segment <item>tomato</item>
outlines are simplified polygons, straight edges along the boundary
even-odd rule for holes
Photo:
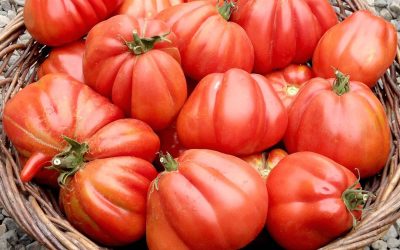
[[[34,181],[39,184],[48,186],[54,189],[58,189],[59,188],[58,179],[59,174],[57,171],[45,168],[51,166],[50,162],[49,164],[45,164],[48,166],[44,166],[41,170],[36,173],[34,177]],[[25,166],[28,159],[19,155],[19,162],[20,166]]]
[[[251,165],[253,168],[257,170],[265,182],[268,176],[268,175],[273,168],[284,158],[288,155],[287,152],[282,149],[278,148],[275,148],[270,151],[266,151],[259,153],[253,154],[248,156],[242,157],[241,158]]]
[[[40,78],[47,74],[54,73],[64,73],[71,76],[76,80],[83,83],[84,79],[82,65],[83,57],[85,49],[85,42],[82,40],[81,40],[59,47],[53,48],[48,57],[40,66],[38,70],[38,77]]]
[[[86,83],[104,96],[108,97],[127,114],[132,117],[146,122],[155,130],[161,130],[171,124],[186,100],[187,94],[186,80],[180,64],[180,56],[176,44],[176,38],[166,23],[159,20],[140,20],[124,15],[117,15],[97,25],[89,32],[86,43],[86,48],[83,67]]]
[[[145,202],[149,183],[156,175],[156,169],[148,162],[153,160],[159,148],[159,138],[148,125],[141,121],[133,119],[122,119],[122,111],[106,99],[83,84],[66,75],[56,74],[44,75],[37,83],[29,85],[20,91],[6,104],[3,119],[4,130],[20,154],[29,158],[21,173],[21,181],[30,181],[43,166],[50,166],[60,172],[59,183],[69,183],[63,188],[61,201],[70,223],[96,241],[106,245],[123,245],[134,241],[143,236],[145,225]],[[121,225],[121,221],[135,223],[128,226]],[[69,177],[78,172],[77,177],[68,182]]]
[[[150,18],[154,16],[161,11],[167,8],[184,2],[185,1],[179,0],[124,0],[123,4],[121,6],[116,13],[121,14],[125,14],[133,16],[137,18]]]
[[[77,0],[26,0],[24,10],[24,22],[27,29],[34,39],[43,44],[53,46],[60,46],[77,40],[84,36],[94,25],[110,16],[119,6],[123,0],[89,0],[85,1]]]
[[[279,96],[282,102],[288,111],[302,86],[309,80],[314,77],[314,72],[313,74],[312,69],[305,65],[295,65],[293,64],[281,70],[270,73],[265,76]]]
[[[352,80],[362,82],[371,87],[375,85],[378,80],[393,62],[395,58],[397,50],[397,32],[395,27],[381,17],[377,16],[366,10],[355,12],[339,24],[330,29],[322,38],[315,50],[313,58],[313,68],[317,76],[325,78],[335,77],[333,67],[347,74],[349,74]]]
[[[262,151],[280,141],[285,132],[287,124],[287,114],[285,109],[274,90],[261,75],[251,74],[239,69],[231,69],[224,73],[218,73],[210,74],[200,81],[181,110],[177,120],[177,131],[180,142],[185,148],[208,148],[235,155],[247,155]]]
[[[338,21],[335,12],[330,4],[327,0],[293,0],[289,1],[271,0],[239,0],[237,11],[233,13],[232,20],[240,25],[244,28],[252,42],[254,47],[255,57],[254,71],[258,73],[265,74],[270,72],[274,69],[280,69],[285,67],[292,63],[298,64],[307,62],[312,56],[315,48],[319,40],[326,30],[335,25]]]
[[[264,183],[256,171],[249,166],[246,162],[236,157],[215,151],[202,149],[193,149],[185,151],[175,162],[170,155],[167,159],[162,158],[166,170],[158,175],[151,185],[148,196],[146,232],[147,243],[150,250],[173,249],[238,249],[243,247],[255,238],[264,227],[268,208],[268,194]]]
[[[172,125],[165,129],[157,133],[160,139],[160,143],[161,143],[160,147],[160,151],[163,152],[167,152],[173,156],[175,158],[182,154],[186,149],[180,142],[178,136],[176,128],[176,123],[173,123]]]
[[[363,83],[352,81],[337,71],[337,79],[330,79],[314,78],[305,85],[294,102],[289,114],[289,123],[284,139],[285,145],[289,153],[300,151],[312,151],[326,156],[348,168],[356,174],[358,169],[362,178],[374,175],[380,171],[386,163],[390,150],[390,130],[384,108],[372,91]]]
[[[267,180],[267,187],[269,195],[269,207],[266,225],[271,236],[285,249],[308,250],[317,249],[350,230],[354,222],[361,217],[361,209],[368,196],[361,190],[356,177],[352,172],[324,156],[310,152],[300,152],[285,157],[270,173]]]
[[[251,72],[254,62],[254,58],[253,47],[250,40],[244,30],[237,24],[229,21],[230,15],[234,10],[235,6],[234,1],[225,1],[223,6],[217,6],[211,2],[203,1],[196,1],[171,7],[160,12],[156,17],[166,21],[172,27],[172,31],[177,35],[179,43],[178,45],[182,58],[182,66],[186,74],[195,80],[199,80],[211,73],[224,72],[232,68],[239,68]]]
[[[139,158],[133,157],[113,157],[115,158],[98,159],[90,162],[84,165],[65,186],[61,188],[60,195],[60,201],[66,214],[67,218],[74,227],[90,236],[90,237],[103,244],[111,246],[125,245],[141,238],[145,234],[146,203],[147,191],[152,180],[157,176],[157,172],[153,166],[148,162]]]

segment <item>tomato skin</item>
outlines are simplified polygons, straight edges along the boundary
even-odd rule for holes
[[[289,153],[301,151],[312,151],[327,156],[357,174],[356,168],[360,171],[361,178],[372,176],[380,171],[384,166],[390,151],[390,131],[388,121],[383,106],[366,85],[355,81],[350,81],[349,92],[339,96],[332,89],[334,79],[327,80],[320,78],[314,78],[305,85],[297,97],[289,113],[289,123],[284,139],[285,145]]]
[[[242,26],[251,40],[254,47],[255,57],[254,72],[264,74],[271,72],[274,69],[280,69],[285,67],[292,63],[304,63],[311,59],[312,55],[317,44],[323,33],[338,22],[335,12],[329,2],[325,0],[292,0],[288,1],[272,0],[242,0],[237,2],[238,6],[237,11],[233,13],[232,20]]]
[[[272,86],[277,93],[288,112],[292,104],[302,86],[308,81],[314,77],[312,69],[305,65],[298,65],[292,64],[287,67],[281,70],[270,73],[265,76],[268,82],[270,82]]]
[[[141,55],[135,55],[124,42],[133,40],[132,33],[135,29],[141,37],[149,37],[167,34],[170,30],[167,24],[159,20],[149,20],[137,19],[124,15],[117,15],[95,26],[89,33],[86,43],[86,48],[83,66],[86,83],[102,95],[108,97],[128,115],[132,117],[143,121],[150,125],[154,130],[161,130],[171,124],[188,96],[185,76],[179,63],[180,59],[179,51],[176,47],[176,37],[172,32],[166,37],[170,42],[162,41],[155,44],[154,48]]]
[[[181,0],[124,0],[117,12],[117,14],[125,14],[133,16],[137,18],[149,18],[154,17],[158,13],[166,8],[185,2]]]
[[[156,17],[167,22],[172,27],[172,31],[178,36],[179,48],[182,58],[182,66],[186,74],[190,77],[196,80],[200,80],[207,75],[211,73],[224,72],[232,68],[239,68],[251,73],[254,62],[254,57],[253,46],[245,31],[237,24],[226,20],[220,15],[215,4],[205,1],[196,1],[171,7],[160,12]]]
[[[95,160],[88,163],[76,173],[74,177],[69,181],[65,187],[61,188],[60,197],[65,213],[70,223],[79,230],[86,233],[90,238],[109,246],[125,245],[139,239],[143,236],[145,231],[146,203],[147,191],[152,180],[157,176],[157,172],[153,166],[148,162],[139,158],[133,157],[115,157]]]
[[[173,123],[172,125],[165,129],[157,133],[160,139],[160,143],[161,143],[160,147],[160,151],[164,153],[168,153],[170,154],[175,158],[179,157],[186,149],[180,142],[178,136],[176,128],[176,123]]]
[[[153,182],[148,196],[147,211],[146,238],[150,250],[173,249],[238,249],[243,247],[256,237],[265,224],[268,207],[268,195],[264,184],[257,172],[241,159],[215,151],[195,149],[185,151],[177,160],[178,164],[178,170],[170,172],[166,171],[160,174]]]
[[[72,77],[76,80],[83,83],[84,79],[82,65],[83,57],[85,49],[85,42],[82,40],[81,40],[59,47],[53,48],[48,57],[40,66],[38,70],[38,77],[40,78],[47,74],[54,73],[63,73],[68,75]]]
[[[94,25],[110,16],[117,8],[121,4],[123,0],[90,0],[86,1],[76,0],[26,0],[24,10],[24,22],[27,29],[32,36],[39,42],[46,45],[55,46],[60,46],[77,40],[84,36]]]
[[[313,58],[313,68],[317,76],[328,78],[334,77],[334,72],[333,67],[350,76],[351,80],[363,82],[370,87],[374,86],[378,80],[392,63],[395,58],[397,50],[397,32],[394,26],[389,22],[367,11],[362,10],[354,13],[339,24],[330,29],[322,38],[315,50]]]
[[[283,159],[270,173],[267,180],[267,187],[269,195],[269,208],[267,220],[267,228],[270,234],[280,245],[286,249],[312,250],[320,247],[335,239],[352,228],[353,222],[353,218],[342,200],[342,193],[351,186],[356,183],[357,179],[354,174],[344,167],[336,163],[328,158],[318,154],[310,152],[299,152],[290,155]],[[354,210],[353,214],[359,220],[361,216],[361,211]],[[359,183],[356,187],[360,187]]]
[[[251,74],[239,69],[231,69],[224,73],[212,73],[200,81],[183,107],[177,119],[177,131],[180,142],[185,148],[207,148],[235,155],[247,155],[262,151],[278,142],[284,135],[287,124],[287,113],[277,95],[262,75]]]

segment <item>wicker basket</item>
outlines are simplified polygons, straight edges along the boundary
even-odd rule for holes
[[[19,176],[20,167],[16,151],[10,144],[2,128],[1,127],[0,152],[0,203],[22,228],[34,238],[50,249],[96,249],[100,247],[74,229],[65,219],[60,211],[57,201],[57,194],[31,183],[25,184],[21,183]],[[398,49],[397,58],[375,88],[374,91],[385,107],[392,131],[392,148],[390,156],[385,168],[381,173],[365,182],[365,188],[377,195],[374,200],[369,200],[361,222],[350,232],[342,238],[327,245],[322,249],[359,249],[382,237],[389,228],[400,216],[400,166],[399,162],[400,150],[399,144],[400,134],[400,85],[396,78],[400,76],[400,54]],[[2,61],[0,65],[0,70],[4,79],[0,81],[1,100],[0,107],[2,117],[5,102],[23,87],[35,80],[37,67],[42,59],[46,56],[49,50],[32,39],[26,44],[19,44],[18,39],[25,31],[22,12],[0,33],[0,57]],[[332,0],[340,19],[344,18],[356,10],[369,8],[363,0]],[[20,55],[12,67],[6,67],[15,50]],[[131,249],[146,249],[144,239],[137,244],[129,247]],[[255,249],[260,240],[257,239],[258,243],[247,249]]]

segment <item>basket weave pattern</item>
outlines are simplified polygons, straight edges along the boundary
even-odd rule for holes
[[[101,248],[77,231],[66,221],[59,208],[56,195],[48,190],[31,183],[22,183],[19,177],[20,167],[16,151],[10,144],[1,126],[0,137],[0,203],[23,229],[34,238],[50,249],[96,249]],[[368,180],[365,185],[365,189],[374,193],[377,197],[369,200],[361,222],[350,232],[345,236],[321,249],[327,250],[336,249],[358,249],[370,244],[383,236],[388,229],[400,216],[400,149],[399,145],[400,137],[400,85],[397,79],[400,75],[400,55],[399,50],[396,59],[374,89],[377,96],[383,104],[387,115],[389,119],[392,132],[392,148],[390,156],[382,173]],[[0,71],[4,78],[0,83],[0,111],[2,116],[5,103],[22,88],[35,80],[37,67],[49,50],[32,39],[26,44],[18,44],[17,40],[25,31],[22,12],[14,19],[0,34]],[[343,19],[354,11],[361,9],[368,9],[367,4],[362,0],[330,0],[336,8],[339,18]],[[20,55],[17,61],[10,67],[6,67],[14,51],[18,51]]]

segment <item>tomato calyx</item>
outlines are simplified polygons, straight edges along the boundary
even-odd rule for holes
[[[237,7],[235,2],[231,0],[224,0],[224,2],[222,6],[219,6],[219,0],[217,3],[217,8],[219,13],[225,20],[229,21],[230,18],[232,14],[236,9]]]
[[[361,189],[361,187],[356,187],[359,183],[359,178],[355,183],[345,190],[342,194],[342,199],[347,209],[351,215],[353,219],[353,227],[355,227],[358,221],[354,214],[353,215],[353,211],[358,211],[363,210],[363,207],[367,201],[370,197],[375,197],[371,192],[364,190]]]
[[[163,166],[167,172],[177,171],[178,169],[178,164],[177,162],[170,153],[162,154],[164,153],[160,152],[160,161]]]
[[[86,152],[90,149],[86,143],[80,143],[63,135],[63,139],[69,144],[68,148],[64,151],[54,156],[51,162],[53,164],[48,168],[56,170],[61,173],[58,178],[58,182],[60,186],[64,186],[68,178],[76,173],[81,167],[85,163],[84,156]]]
[[[344,74],[338,70],[335,70],[335,74],[336,78],[334,81],[333,86],[333,90],[336,94],[340,96],[350,91],[349,80],[350,80],[350,76]]]
[[[162,41],[168,42],[172,42],[170,40],[166,38],[170,33],[171,32],[168,32],[164,34],[150,37],[146,37],[140,38],[136,30],[134,30],[133,33],[133,41],[125,41],[125,45],[130,49],[130,51],[136,55],[140,55],[152,50],[157,42],[164,42]]]

